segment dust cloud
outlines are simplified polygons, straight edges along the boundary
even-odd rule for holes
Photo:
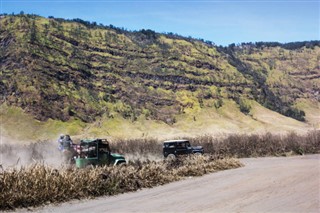
[[[125,156],[127,162],[148,162],[152,161],[157,162],[163,161],[164,159],[163,155],[161,155],[162,153],[157,155],[150,153],[141,154],[139,153],[126,153]]]
[[[0,165],[3,169],[12,168],[18,168],[23,166],[27,166],[31,164],[42,164],[47,165],[53,167],[59,167],[63,165],[63,160],[62,153],[58,149],[58,145],[57,141],[49,140],[36,141],[25,143],[26,142],[21,143],[21,141],[16,141],[7,137],[2,136],[0,143]]]

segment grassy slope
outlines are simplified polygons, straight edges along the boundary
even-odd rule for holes
[[[313,128],[309,125],[284,116],[263,107],[257,103],[253,103],[251,116],[246,116],[240,112],[235,103],[232,102],[217,110],[210,108],[205,109],[198,113],[191,115],[181,115],[175,125],[169,125],[160,121],[148,120],[141,118],[134,122],[125,119],[118,115],[112,119],[101,118],[99,121],[89,124],[76,120],[65,122],[50,120],[43,122],[36,121],[29,115],[22,112],[20,108],[2,106],[0,115],[2,120],[1,125],[3,129],[2,139],[5,143],[7,138],[16,141],[32,141],[40,139],[56,139],[62,133],[67,133],[71,135],[76,139],[87,137],[135,138],[152,137],[163,139],[184,137],[188,136],[192,137],[206,134],[218,136],[225,133],[255,133],[263,133],[267,132],[282,133],[291,131],[304,132]]]
[[[270,89],[276,96],[280,97],[281,101],[292,104],[296,109],[303,110],[306,114],[306,122],[315,127],[315,128],[319,128],[320,124],[319,113],[320,115],[320,107],[319,103],[320,99],[319,93],[320,89],[320,76],[319,63],[320,47],[316,46],[312,50],[305,47],[291,50],[278,47],[252,48],[244,48],[240,51],[238,51],[238,56],[242,62],[252,69],[257,71],[266,78],[266,83]]]
[[[254,79],[239,71],[228,62],[228,56],[218,51],[214,46],[206,45],[199,41],[192,41],[182,38],[174,38],[164,35],[144,34],[140,32],[134,33],[119,33],[113,29],[88,28],[80,23],[51,20],[35,16],[36,36],[36,43],[30,43],[30,29],[34,19],[24,17],[6,17],[0,20],[5,27],[1,37],[1,48],[5,49],[3,57],[4,62],[0,72],[4,77],[0,85],[6,92],[6,104],[1,106],[2,134],[15,138],[31,140],[56,137],[60,132],[83,136],[103,136],[130,137],[153,136],[162,138],[187,135],[220,133],[224,132],[285,131],[305,129],[307,125],[269,110],[257,103],[261,94],[254,95],[256,91],[261,92]],[[279,47],[237,51],[235,54],[241,62],[266,79],[265,83],[277,97],[295,107],[306,112],[306,118],[310,127],[319,127],[320,108],[313,93],[319,84],[317,61],[318,48],[289,51]],[[241,113],[239,109],[241,101],[251,106],[248,115]]]

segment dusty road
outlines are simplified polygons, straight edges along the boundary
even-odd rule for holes
[[[311,155],[309,156],[281,157],[242,159],[246,167],[211,174],[201,177],[191,178],[151,189],[144,189],[137,192],[124,194],[112,197],[105,197],[93,200],[77,201],[66,203],[56,206],[49,206],[36,210],[40,212],[74,212],[78,213],[83,212],[320,212],[320,155]]]

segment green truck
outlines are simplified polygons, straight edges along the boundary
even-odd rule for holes
[[[85,139],[80,141],[80,144],[78,144],[74,147],[77,153],[75,157],[75,161],[77,169],[78,168],[84,168],[90,165],[96,166],[97,165],[118,165],[123,163],[127,163],[123,155],[118,154],[114,153],[111,153],[110,147],[108,141],[105,139]]]

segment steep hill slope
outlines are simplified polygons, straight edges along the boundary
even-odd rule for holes
[[[218,132],[268,130],[278,129],[287,130],[306,128],[319,125],[319,98],[320,73],[319,66],[320,45],[318,41],[301,43],[300,46],[289,49],[285,45],[255,44],[244,44],[239,46],[217,47],[211,43],[170,34],[160,34],[150,30],[130,32],[110,26],[100,26],[77,19],[72,21],[28,15],[1,16],[0,22],[1,72],[0,86],[1,90],[1,109],[3,132],[12,136],[12,129],[19,124],[28,126],[35,137],[47,137],[46,132],[56,133],[66,131],[76,134],[135,136],[147,135],[160,136],[164,130],[168,135],[199,134]],[[288,124],[289,128],[264,120],[261,112],[277,118]],[[23,135],[29,134],[22,129]]]
[[[235,48],[235,54],[238,60],[244,65],[246,69],[241,67],[237,70],[249,76],[252,69],[254,72],[252,74],[257,76],[258,82],[262,87],[267,87],[266,91],[269,95],[267,93],[265,100],[260,101],[268,108],[276,111],[287,116],[295,118],[299,120],[304,120],[304,113],[287,106],[294,106],[298,109],[300,104],[304,100],[313,100],[319,104],[320,80],[319,64],[320,60],[320,48],[309,48],[307,43],[299,42],[295,43],[279,46],[270,42],[268,46],[258,42],[256,45],[245,44]],[[301,109],[304,111],[308,109]]]

